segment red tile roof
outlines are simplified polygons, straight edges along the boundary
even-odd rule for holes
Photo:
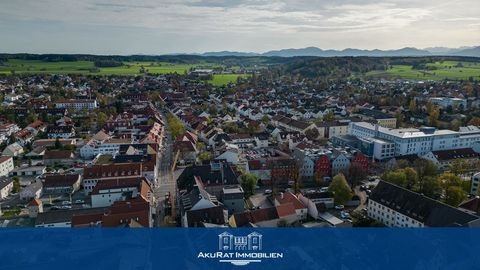
[[[13,158],[9,156],[0,156],[0,164],[11,159]]]
[[[276,196],[276,200],[282,205],[287,204],[291,204],[293,205],[295,209],[303,209],[307,207],[295,196],[295,195],[290,192],[285,192],[283,194],[283,199],[281,194],[280,194]]]
[[[94,165],[90,167],[85,168],[84,173],[84,179],[99,178],[123,177],[134,176],[138,176],[142,174],[142,163],[118,163],[116,164]]]

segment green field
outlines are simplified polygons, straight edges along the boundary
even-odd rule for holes
[[[137,75],[141,74],[140,70],[142,65],[146,72],[154,74],[158,74],[173,73],[177,72],[182,74],[189,69],[199,65],[189,64],[177,64],[158,62],[125,62],[123,66],[117,67],[95,68],[94,63],[90,61],[55,62],[49,62],[37,60],[24,60],[12,59],[0,66],[0,74],[11,74],[12,70],[16,74],[75,74],[98,75]]]
[[[480,80],[480,63],[472,62],[445,61],[443,62],[438,62],[425,64],[428,67],[433,67],[434,69],[428,69],[421,70],[412,68],[412,66],[404,65],[394,65],[389,69],[385,71],[371,71],[366,74],[366,76],[378,78],[402,79],[423,80],[442,80],[446,79],[457,80],[467,80],[471,78],[475,80]]]
[[[242,74],[214,74],[212,80],[208,80],[207,82],[212,84],[216,86],[222,86],[232,82],[234,83],[237,82],[237,78],[240,77],[245,78],[249,76],[250,75]]]
[[[123,75],[130,76],[142,74],[142,68],[146,73],[155,74],[161,74],[174,73],[183,74],[193,68],[210,68],[221,67],[220,65],[210,63],[182,64],[162,62],[124,62],[124,66],[114,67],[96,68],[92,61],[53,62],[49,62],[37,60],[24,60],[12,59],[0,65],[0,74],[74,74],[97,75]],[[232,82],[236,82],[239,76],[245,77],[249,75],[241,74],[217,74],[208,82],[216,86],[222,86]],[[234,67],[233,69],[240,67]]]

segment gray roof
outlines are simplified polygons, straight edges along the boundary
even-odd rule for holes
[[[12,182],[13,182],[13,178],[5,177],[0,177],[0,190],[7,186],[8,185]]]
[[[411,218],[419,221],[430,227],[452,227],[467,226],[469,222],[479,219],[479,217],[462,211],[423,195],[384,181],[380,181],[376,188],[373,191],[369,199],[386,206]]]
[[[73,216],[81,214],[97,214],[105,213],[109,208],[88,208],[86,209],[64,210],[57,210],[41,213],[39,213],[35,221],[35,225],[49,224],[67,222],[71,222]]]

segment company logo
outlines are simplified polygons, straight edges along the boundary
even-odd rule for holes
[[[197,258],[206,259],[216,259],[222,263],[230,263],[239,266],[246,265],[252,263],[258,263],[265,259],[283,259],[284,254],[280,252],[262,252],[263,240],[263,235],[257,232],[253,232],[244,236],[234,236],[232,233],[224,232],[218,235],[218,251],[214,252],[199,252]]]

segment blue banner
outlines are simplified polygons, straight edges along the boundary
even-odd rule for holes
[[[0,269],[103,269],[193,269],[197,270],[210,269],[343,269],[476,269],[480,269],[480,258],[477,254],[480,249],[480,230],[473,229],[280,229],[256,229],[15,229],[0,229]]]

